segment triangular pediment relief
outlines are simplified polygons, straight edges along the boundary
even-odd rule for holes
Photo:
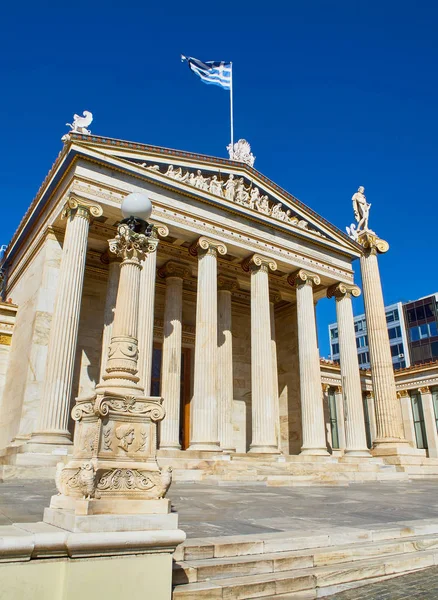
[[[128,163],[142,170],[150,181],[164,182],[174,189],[183,191],[191,195],[214,199],[233,207],[239,212],[247,212],[253,216],[302,236],[351,252],[358,253],[358,246],[345,234],[296,198],[278,186],[253,168],[241,163],[224,159],[102,138],[81,136],[80,144],[110,158]]]

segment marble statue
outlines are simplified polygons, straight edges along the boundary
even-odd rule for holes
[[[89,111],[84,111],[82,116],[74,114],[73,119],[73,124],[67,123],[65,124],[71,128],[71,132],[85,134],[90,135],[91,131],[87,129],[93,120],[93,114]]]
[[[354,215],[356,220],[358,224],[357,227],[356,232],[359,233],[363,231],[369,231],[368,223],[369,215],[369,211],[371,206],[372,205],[368,203],[364,194],[364,187],[360,186],[357,191],[352,197]]]
[[[234,175],[230,174],[228,179],[226,183],[225,184],[225,197],[229,200],[234,201],[235,195],[235,190],[237,182],[234,179]]]
[[[260,192],[258,187],[254,187],[251,191],[250,195],[250,199],[249,206],[250,208],[254,209],[255,206],[260,197]]]
[[[230,160],[242,162],[252,167],[253,167],[255,160],[255,156],[251,152],[251,147],[249,143],[244,139],[241,139],[232,146],[231,142],[227,147],[229,154]]]
[[[266,195],[262,195],[256,202],[256,208],[259,212],[263,214],[270,215],[271,211],[271,209],[269,203],[268,196]]]
[[[209,186],[209,192],[216,195],[221,196],[223,196],[223,192],[222,188],[224,184],[221,180],[220,182],[215,174],[211,180]]]
[[[347,225],[346,229],[348,236],[355,241],[359,240],[358,239],[358,233],[356,229],[356,226],[353,222],[350,226],[349,228]]]
[[[243,178],[239,178],[239,179],[236,186],[236,190],[235,201],[239,204],[243,205],[247,205],[249,197],[249,194],[244,185],[244,182]]]
[[[198,169],[197,172],[196,176],[194,178],[194,187],[198,188],[199,189],[208,190],[208,178],[203,177],[201,170]],[[190,182],[190,177],[189,180]]]

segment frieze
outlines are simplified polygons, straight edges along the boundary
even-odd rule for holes
[[[216,174],[207,174],[200,169],[187,170],[183,171],[182,167],[175,168],[171,163],[165,172],[161,172],[159,164],[137,163],[147,169],[171,179],[221,198],[282,222],[296,228],[303,229],[319,237],[326,237],[318,230],[310,227],[308,222],[292,212],[289,208],[284,209],[283,204],[275,201],[251,182],[242,177],[236,177],[231,172],[227,179],[223,179],[220,171]]]

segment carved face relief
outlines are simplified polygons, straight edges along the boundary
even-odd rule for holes
[[[118,447],[127,452],[129,451],[129,446],[131,446],[135,438],[135,430],[133,425],[127,424],[123,424],[116,428],[115,434],[118,440],[119,440]]]

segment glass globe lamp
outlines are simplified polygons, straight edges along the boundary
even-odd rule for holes
[[[121,222],[128,225],[133,232],[148,235],[153,227],[147,221],[151,215],[152,211],[152,204],[147,194],[139,192],[134,192],[124,198],[121,205],[121,211],[124,218]]]

